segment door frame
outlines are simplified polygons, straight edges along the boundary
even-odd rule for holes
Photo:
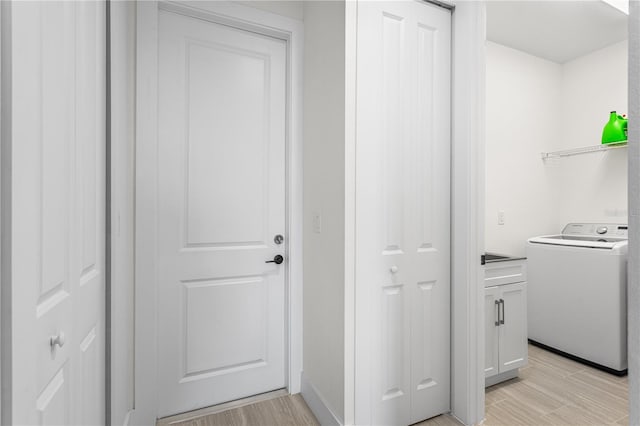
[[[481,424],[485,416],[484,352],[485,348],[483,268],[480,263],[480,256],[484,253],[485,145],[485,67],[486,9],[485,0],[469,1],[455,0],[452,15],[452,110],[451,255],[451,413],[465,425]]]
[[[630,1],[628,22],[629,28],[628,43],[628,100],[630,121],[628,135],[628,224],[631,231],[629,233],[627,298],[628,302],[628,327],[627,331],[628,345],[629,407],[629,424],[638,424],[640,420],[640,407],[637,402],[640,398],[640,332],[640,231],[640,187],[638,183],[640,179],[640,76],[640,4],[634,1]]]
[[[159,333],[157,326],[156,262],[157,220],[156,204],[157,200],[156,162],[147,160],[157,158],[158,64],[158,13],[161,9],[250,31],[285,41],[287,52],[286,195],[286,220],[289,245],[287,250],[285,303],[286,369],[285,382],[290,393],[298,393],[300,389],[300,374],[302,370],[302,131],[302,71],[303,25],[300,21],[227,1],[204,2],[190,1],[137,1],[136,32],[136,162],[135,183],[136,187],[135,208],[135,318],[134,409],[131,419],[131,424],[155,424],[157,413],[157,340]]]

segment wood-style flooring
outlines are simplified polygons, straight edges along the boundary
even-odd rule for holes
[[[318,422],[308,407],[300,394],[289,395],[283,390],[270,393],[223,405],[171,417],[158,420],[157,426],[268,426],[319,426]],[[237,407],[224,409],[233,405]]]
[[[628,377],[616,377],[533,346],[529,346],[529,364],[520,370],[520,377],[486,389],[486,419],[483,425],[490,426],[551,425],[555,426],[566,425],[586,426],[591,425],[628,425]],[[245,405],[206,415],[191,413],[159,421],[158,426],[172,425],[193,426],[315,426],[319,424],[300,395],[281,395],[271,399],[248,401]],[[460,426],[457,420],[449,415],[443,415],[421,422],[417,426]]]
[[[578,426],[597,425],[628,425],[628,378],[615,376],[576,362],[534,346],[529,345],[529,364],[521,370],[518,378],[487,388],[485,396],[485,421],[483,425],[489,426],[544,425],[574,425]],[[420,426],[439,426],[460,425],[455,419],[446,414],[421,423]]]

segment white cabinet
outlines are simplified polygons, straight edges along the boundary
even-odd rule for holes
[[[517,369],[527,364],[526,268],[524,260],[509,260],[486,265],[485,274],[485,377],[487,386],[512,378],[517,376]]]

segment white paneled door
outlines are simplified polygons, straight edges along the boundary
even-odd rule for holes
[[[10,123],[10,151],[4,151],[3,165],[10,164],[12,179],[3,186],[11,188],[11,227],[10,267],[12,319],[11,328],[11,378],[3,376],[3,393],[10,390],[5,384],[11,382],[11,409],[3,412],[4,423],[19,425],[92,425],[105,424],[105,109],[106,102],[105,87],[105,3],[101,1],[81,2],[48,2],[12,2],[10,16],[3,16],[11,25],[10,93],[2,93],[11,105],[11,116],[4,115],[3,127]]]
[[[368,318],[370,387],[371,424],[411,424],[449,410],[450,382],[450,64],[451,11],[420,1],[363,1],[358,3],[357,213],[356,234],[358,248],[356,261],[357,297],[367,305]]]
[[[158,213],[158,305],[159,417],[165,416],[285,387],[285,265],[270,261],[286,254],[286,241],[276,237],[285,233],[286,42],[237,28],[162,10],[159,14],[159,68]]]

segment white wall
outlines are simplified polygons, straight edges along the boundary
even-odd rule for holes
[[[258,9],[302,21],[304,16],[303,7],[303,1],[293,0],[276,1],[266,0],[253,0],[251,1],[237,1],[238,3]]]
[[[111,14],[111,154],[112,159],[111,192],[111,262],[112,266],[111,283],[111,329],[111,349],[110,353],[111,367],[110,412],[112,425],[124,425],[133,406],[134,319],[134,249],[133,245],[134,221],[133,217],[134,201],[134,129],[135,61],[135,3],[131,1],[110,2]]]
[[[619,43],[561,65],[488,41],[487,46],[486,244],[487,251],[524,256],[526,239],[537,235],[558,233],[567,222],[626,222],[627,149],[542,161],[539,153],[600,144],[601,132],[611,110],[627,113],[626,90],[627,42]],[[498,225],[497,218],[499,210],[505,211],[505,225]]]
[[[552,196],[549,189],[553,183],[549,181],[546,169],[539,152],[553,150],[557,141],[561,123],[556,119],[560,112],[562,69],[560,65],[492,42],[486,42],[486,80],[486,163],[485,246],[487,251],[517,255],[524,255],[526,238],[554,231]],[[505,211],[505,225],[498,225],[498,211]]]
[[[628,43],[624,41],[564,64],[563,69],[561,116],[561,137],[557,142],[557,149],[599,145],[601,141],[602,128],[608,120],[610,111],[615,110],[619,113],[627,113],[627,53]],[[604,153],[575,156],[552,162],[547,167],[550,179],[557,184],[554,188],[558,208],[554,216],[556,232],[568,222],[627,222],[627,148]]]
[[[345,3],[341,1],[309,1],[304,4],[305,37],[304,90],[304,328],[303,395],[308,398],[305,394],[305,382],[309,383],[326,406],[339,421],[344,420],[345,347],[344,338],[345,316],[345,250],[345,173]],[[321,233],[314,230],[314,215],[321,215]]]

